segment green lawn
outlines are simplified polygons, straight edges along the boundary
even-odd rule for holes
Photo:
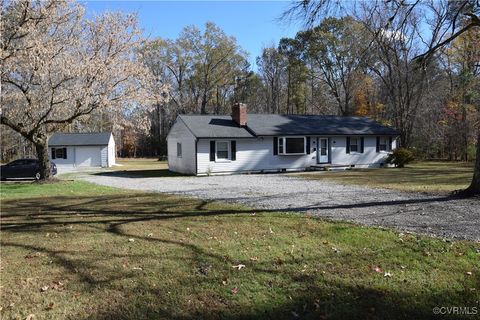
[[[319,319],[344,318],[367,319],[424,319],[433,317],[432,308],[436,306],[477,306],[480,299],[479,243],[465,241],[453,242],[342,223],[327,222],[303,215],[256,211],[245,207],[149,193],[136,193],[97,186],[82,182],[63,181],[56,184],[23,183],[2,185],[1,250],[1,319],[24,319],[31,313],[38,319],[162,319],[255,318],[283,319],[302,318]]]
[[[443,193],[466,188],[470,184],[473,174],[473,164],[469,163],[449,162],[418,162],[409,165],[403,168],[363,169],[357,169],[342,171],[314,172],[310,172],[298,174],[298,176],[310,179],[324,179],[342,183],[394,189],[403,191],[428,192]]]
[[[184,176],[184,175],[172,172],[168,170],[168,163],[165,161],[159,161],[156,159],[117,159],[118,166],[111,167],[109,171],[104,171],[97,174],[104,175],[126,175],[130,177],[135,177],[148,178],[169,177]]]

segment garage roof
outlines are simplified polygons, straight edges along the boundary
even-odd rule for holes
[[[100,133],[56,133],[49,138],[48,145],[51,146],[76,146],[99,145],[108,145],[110,137],[113,134],[110,132],[102,132]]]

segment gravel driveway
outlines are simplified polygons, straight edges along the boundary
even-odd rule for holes
[[[476,199],[454,199],[443,196],[428,195],[420,193],[408,193],[384,189],[377,189],[360,186],[342,185],[337,183],[318,180],[309,180],[282,174],[229,175],[225,176],[153,178],[134,178],[118,174],[114,175],[83,175],[81,179],[102,185],[138,190],[160,192],[194,197],[203,199],[242,203],[252,207],[278,211],[292,211],[307,212],[324,218],[350,221],[366,225],[392,227],[401,230],[440,236],[475,240],[480,241],[480,201]]]

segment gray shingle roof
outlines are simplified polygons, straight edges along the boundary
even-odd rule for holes
[[[104,132],[100,133],[56,133],[49,138],[48,145],[51,146],[68,146],[72,145],[75,146],[98,145],[108,145],[111,133],[109,132]]]
[[[266,114],[247,114],[247,128],[240,127],[232,120],[231,116],[207,115],[180,115],[181,118],[197,138],[250,138],[256,136],[297,135],[399,135],[395,129],[380,124],[366,117],[351,117],[331,116],[309,115],[288,115]]]
[[[232,119],[231,116],[211,115],[180,115],[180,117],[196,137],[201,138],[252,138],[256,136],[246,129],[237,125]]]

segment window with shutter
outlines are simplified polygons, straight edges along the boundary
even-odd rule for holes
[[[379,151],[387,151],[387,147],[388,143],[387,137],[379,137]]]
[[[66,159],[66,154],[65,149],[67,148],[53,148],[52,150],[54,150],[55,150],[55,158],[58,159]],[[52,152],[53,155],[53,151]]]

